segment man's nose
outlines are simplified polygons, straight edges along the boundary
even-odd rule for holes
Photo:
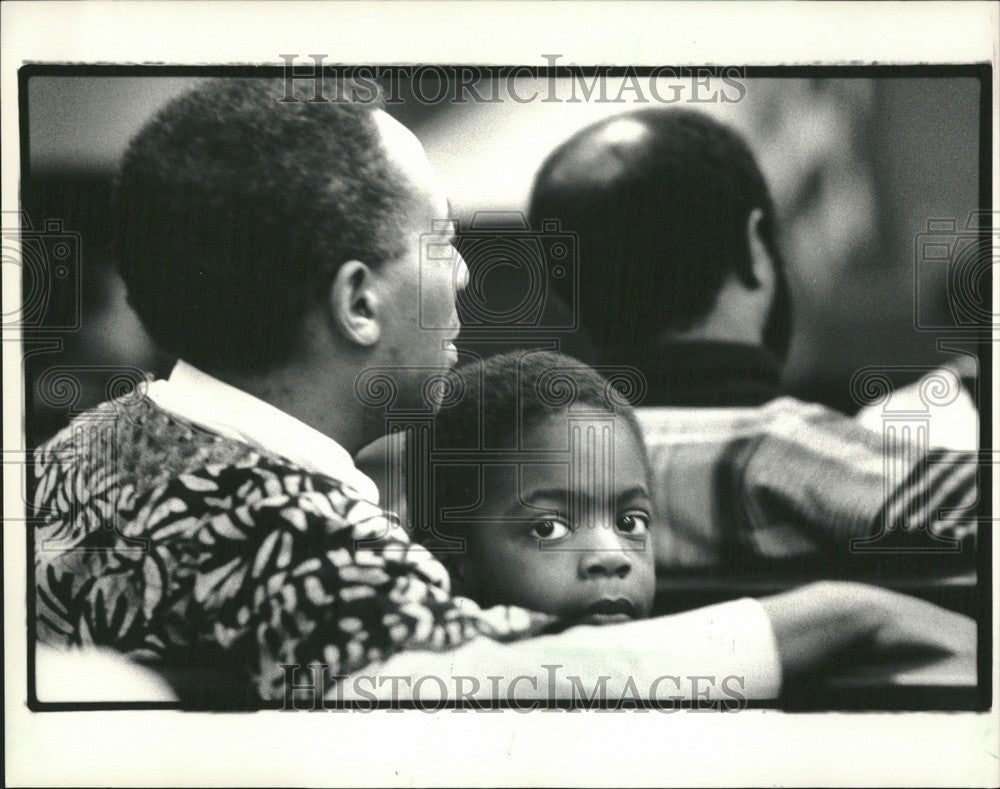
[[[611,578],[615,577],[624,578],[631,572],[633,562],[628,552],[624,549],[616,531],[612,528],[604,526],[590,528],[586,546],[581,555],[579,566],[579,572],[582,579],[601,577]]]
[[[470,273],[466,262],[460,253],[456,250],[455,254],[456,258],[454,272],[454,278],[456,294],[464,290],[469,283]]]

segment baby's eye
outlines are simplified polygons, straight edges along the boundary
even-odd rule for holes
[[[570,527],[561,521],[556,519],[548,519],[535,523],[532,527],[530,531],[531,536],[541,541],[552,541],[560,539],[570,533]]]
[[[642,536],[648,533],[650,518],[646,513],[638,512],[629,512],[618,518],[617,525],[618,530],[631,536]]]

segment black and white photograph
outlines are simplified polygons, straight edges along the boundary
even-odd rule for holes
[[[88,2],[74,41],[103,17],[154,42],[148,53],[4,59],[4,609],[8,779],[14,785],[264,784],[995,785],[998,775],[993,341],[997,335],[996,36],[975,26],[998,16],[988,4],[915,4],[914,44],[954,8],[953,29],[994,45],[980,57],[774,55],[653,46],[651,24],[712,11],[696,4],[575,4],[594,54],[566,47],[569,37],[502,33],[481,58],[416,34],[469,8],[462,28],[488,38],[501,3],[289,3],[300,19],[262,55],[268,20],[232,28],[253,57],[208,52],[207,26],[176,57],[148,28],[198,24],[182,4],[141,3],[122,13]],[[327,23],[356,16],[373,38],[309,28],[313,10]],[[557,18],[555,4],[509,4],[522,26]],[[593,43],[602,19],[616,41],[641,40],[609,54]],[[852,9],[883,30],[894,3]],[[207,4],[201,19],[222,22],[239,3]],[[818,3],[815,16],[846,21],[849,7]],[[410,14],[414,33],[395,55],[389,33],[404,37]],[[744,19],[764,4],[722,4]],[[25,3],[3,9],[16,23]]]

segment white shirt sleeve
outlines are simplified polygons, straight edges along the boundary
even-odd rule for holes
[[[105,648],[95,647],[60,649],[40,643],[36,648],[35,657],[37,698],[43,702],[177,702],[177,696],[166,680],[155,671],[137,663],[125,655]]]
[[[403,701],[456,700],[541,700],[632,699],[668,702],[682,699],[730,701],[776,698],[781,688],[781,667],[771,623],[760,602],[747,598],[677,614],[618,625],[574,627],[561,633],[505,644],[481,637],[450,652],[408,651],[346,678],[327,694],[327,699]]]

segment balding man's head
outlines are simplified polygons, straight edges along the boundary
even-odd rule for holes
[[[763,211],[759,234],[779,269],[782,265],[775,240],[774,211],[767,185],[746,143],[732,130],[704,114],[678,108],[652,108],[615,116],[584,128],[556,149],[545,161],[536,178],[529,211],[533,224],[557,218],[563,230],[578,234],[580,259],[579,306],[581,320],[603,344],[635,346],[655,341],[665,330],[685,331],[711,311],[721,286],[732,272],[749,288],[755,285],[747,231],[749,216],[755,208]]]

